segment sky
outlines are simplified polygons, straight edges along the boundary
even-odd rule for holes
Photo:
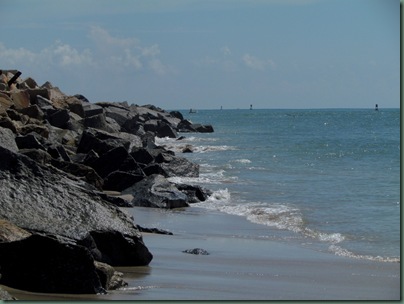
[[[307,108],[373,108],[376,103],[382,108],[400,108],[400,0],[68,0],[0,0],[0,69],[19,69],[23,78],[32,77],[41,85],[48,80],[68,95],[82,94],[92,102],[107,101],[125,101],[139,105],[152,104],[168,110],[183,109],[226,109],[249,108],[251,103],[254,108],[294,109]]]

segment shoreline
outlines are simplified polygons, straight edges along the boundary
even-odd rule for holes
[[[20,299],[57,300],[400,300],[400,264],[353,259],[316,251],[291,243],[248,237],[251,232],[262,229],[262,225],[254,224],[240,217],[193,207],[180,210],[165,210],[136,207],[125,208],[125,212],[134,213],[136,223],[141,225],[147,222],[159,228],[170,230],[175,235],[163,235],[143,233],[144,242],[155,256],[149,266],[135,267],[116,267],[124,276],[129,285],[121,290],[112,291],[107,295],[69,295],[35,294],[9,290],[12,295]],[[206,256],[182,253],[183,250],[197,247],[207,250],[210,254]]]

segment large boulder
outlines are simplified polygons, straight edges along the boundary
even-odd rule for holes
[[[124,194],[130,194],[134,197],[131,203],[134,206],[161,208],[169,209],[189,206],[187,196],[176,188],[174,184],[169,182],[163,175],[152,175],[145,178],[131,187],[121,192]]]
[[[144,244],[140,233],[136,228],[132,219],[125,213],[101,198],[94,187],[80,179],[65,173],[51,166],[42,166],[24,155],[0,147],[0,218],[5,219],[20,227],[25,229],[44,232],[68,237],[77,240],[81,239],[91,231],[116,231],[123,234],[133,248],[132,252],[136,252],[140,255],[130,255],[131,265],[147,264],[151,261],[152,256]],[[112,240],[110,246],[115,246]]]
[[[11,130],[6,128],[0,127],[0,146],[11,150],[12,151],[17,152],[19,148],[16,143],[14,134]]]
[[[70,241],[52,236],[34,234],[20,240],[0,243],[0,260],[1,274],[0,283],[15,288],[36,292],[59,293],[105,293],[105,289],[102,286],[94,264],[94,259],[89,250]]]

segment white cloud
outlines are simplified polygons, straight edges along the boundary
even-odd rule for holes
[[[220,49],[224,56],[229,56],[231,55],[231,51],[230,51],[229,47],[225,46]]]
[[[110,72],[135,71],[144,71],[148,70],[159,75],[164,75],[175,70],[166,66],[159,58],[161,52],[158,44],[148,45],[144,45],[137,39],[132,37],[128,38],[119,38],[112,35],[106,30],[100,27],[92,26],[89,31],[89,36],[92,43],[91,47],[81,50],[61,41],[57,41],[51,45],[36,52],[25,48],[14,49],[8,48],[0,42],[0,62],[4,68],[14,68],[18,67],[21,69],[31,68],[44,70],[57,68],[59,71],[71,69],[85,69],[89,67],[96,69],[106,70]]]
[[[259,70],[265,70],[269,67],[271,68],[275,68],[275,63],[271,60],[263,60],[253,56],[249,54],[245,54],[242,58],[243,61],[246,66],[252,69]]]

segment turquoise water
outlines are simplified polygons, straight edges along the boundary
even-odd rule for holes
[[[213,197],[197,206],[246,217],[250,221],[264,225],[270,230],[273,238],[286,241],[293,241],[323,251],[355,258],[398,262],[400,254],[400,109],[385,109],[377,111],[366,109],[322,110],[202,110],[192,114],[183,111],[184,117],[197,123],[212,124],[216,132],[208,134],[180,134],[187,137],[180,142],[162,138],[157,141],[179,152],[185,144],[193,145],[194,153],[182,155],[201,165],[200,178],[182,179],[186,182],[199,184],[215,191]]]

